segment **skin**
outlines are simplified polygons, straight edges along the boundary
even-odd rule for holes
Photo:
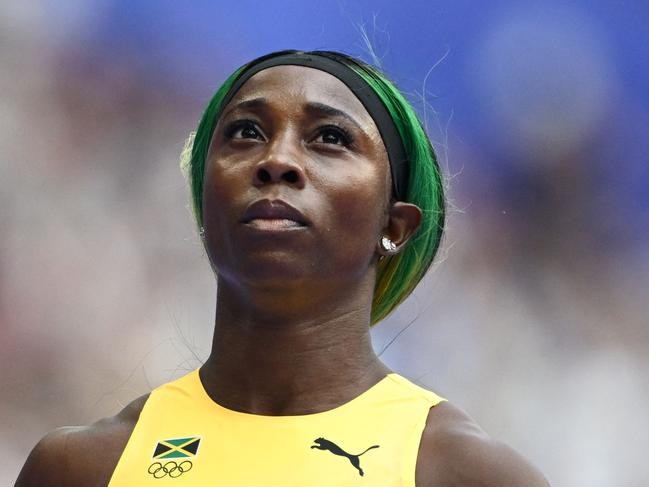
[[[360,102],[342,82],[327,73],[300,66],[278,66],[262,71],[247,81],[225,109],[214,132],[207,161],[203,204],[206,248],[218,282],[212,353],[199,372],[206,391],[214,400],[231,409],[265,415],[294,415],[318,412],[337,407],[364,392],[391,371],[373,352],[369,331],[371,305],[377,259],[388,254],[377,244],[383,234],[395,241],[398,252],[416,232],[421,220],[421,210],[412,204],[390,201],[391,185],[387,155],[376,126]],[[487,436],[466,414],[448,402],[431,408],[421,443],[416,470],[417,486],[467,486],[532,487],[549,485],[542,475],[515,451]],[[45,437],[33,450],[18,479],[17,486],[106,486],[148,396],[140,397],[117,415],[86,427],[58,429]],[[250,203],[264,199],[281,199],[301,211],[309,225],[270,233],[240,221]],[[333,114],[331,107],[346,114]]]

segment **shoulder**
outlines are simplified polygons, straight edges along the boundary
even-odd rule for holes
[[[443,402],[430,410],[422,438],[417,462],[416,479],[417,487],[440,487],[450,485],[461,487],[549,487],[549,483],[540,472],[520,454],[505,444],[491,438],[465,413],[460,409],[447,402]]]
[[[49,433],[34,447],[21,471],[15,487],[49,486],[53,487],[106,486],[135,425],[148,396],[148,394],[133,401],[115,416],[103,419],[89,426],[60,428]]]

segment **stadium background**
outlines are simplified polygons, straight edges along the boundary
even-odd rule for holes
[[[62,425],[87,423],[114,413],[131,399],[197,365],[208,355],[215,285],[190,219],[185,184],[178,169],[178,155],[204,104],[225,76],[246,60],[281,48],[336,49],[371,60],[366,38],[388,74],[406,91],[426,122],[450,182],[451,208],[445,245],[438,264],[407,304],[372,332],[377,350],[393,369],[447,397],[469,412],[489,433],[520,450],[544,471],[554,486],[591,487],[637,487],[649,485],[646,453],[649,449],[649,90],[649,7],[645,1],[404,1],[257,2],[104,0],[55,2],[10,0],[0,3],[0,465],[0,484],[12,484],[31,447],[47,431]]]

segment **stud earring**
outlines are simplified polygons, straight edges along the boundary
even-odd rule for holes
[[[205,235],[205,229],[202,225],[199,230],[199,234],[201,239],[204,239]]]
[[[395,243],[387,237],[383,236],[381,239],[380,243],[382,248],[387,252],[394,252],[397,248]]]

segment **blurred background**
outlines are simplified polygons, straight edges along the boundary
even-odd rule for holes
[[[341,50],[369,61],[377,58],[425,119],[448,180],[451,206],[445,243],[435,268],[403,307],[373,330],[374,345],[394,370],[452,400],[477,420],[487,432],[515,447],[542,469],[555,487],[646,487],[649,483],[649,372],[649,4],[644,1],[431,1],[346,0],[319,2],[80,0],[63,2],[10,0],[0,3],[0,465],[0,485],[12,485],[32,446],[48,431],[61,425],[84,424],[114,413],[135,397],[198,366],[208,354],[214,308],[215,283],[191,221],[185,183],[178,167],[178,155],[212,93],[232,70],[254,57],[281,48]]]

